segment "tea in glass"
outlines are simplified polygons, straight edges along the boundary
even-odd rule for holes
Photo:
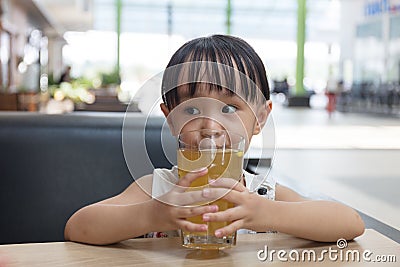
[[[189,172],[203,167],[207,167],[209,172],[193,181],[188,190],[202,190],[210,185],[208,181],[217,179],[222,177],[227,178],[232,178],[239,181],[242,176],[244,145],[244,138],[239,135],[225,131],[207,130],[202,130],[184,133],[179,136],[179,147],[177,155],[178,169],[178,173],[180,178],[184,176]],[[190,248],[207,249],[221,249],[233,246],[236,242],[236,233],[219,238],[214,235],[215,231],[231,223],[232,222],[204,222],[201,215],[186,219],[197,224],[207,224],[208,228],[207,232],[190,232],[182,231],[182,236],[183,246]],[[200,203],[194,203],[198,205],[218,205],[218,210],[223,211],[234,206],[233,204],[220,198],[210,202]]]

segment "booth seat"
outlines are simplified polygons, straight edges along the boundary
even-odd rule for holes
[[[164,118],[159,117],[147,118],[139,113],[133,112],[126,113],[129,119],[124,121],[125,113],[104,113],[76,112],[65,115],[46,115],[37,113],[11,112],[0,112],[0,244],[64,241],[64,227],[68,219],[75,211],[87,205],[120,193],[135,179],[152,172],[155,167],[170,168],[176,158],[176,141],[170,134]],[[400,243],[400,231],[361,212],[367,228],[372,228]],[[266,157],[260,160],[248,154],[245,164],[247,171],[258,172],[257,166],[264,168],[270,166],[270,158]],[[289,186],[301,193],[301,188],[296,188],[296,183],[286,179]],[[331,198],[324,196],[325,200]]]
[[[97,113],[79,112],[63,115],[48,115],[36,113],[14,112],[0,112],[0,244],[60,241],[64,240],[64,226],[70,216],[77,210],[86,205],[117,194],[127,187],[135,178],[151,173],[154,167],[171,167],[171,164],[162,151],[165,146],[161,145],[161,129],[165,122],[164,118],[156,117],[148,119],[139,113],[130,113],[129,123],[125,123],[129,129],[129,146],[126,152],[129,156],[129,165],[125,160],[122,143],[122,130],[125,114],[116,112],[110,113]],[[164,131],[167,141],[173,147],[175,141],[168,131]],[[141,164],[146,159],[148,154],[151,164]],[[129,171],[128,166],[135,167],[133,174]]]

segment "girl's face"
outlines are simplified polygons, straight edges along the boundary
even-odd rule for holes
[[[246,151],[251,140],[252,136],[259,133],[264,125],[272,106],[270,100],[263,106],[248,103],[236,94],[230,95],[228,90],[219,91],[199,88],[193,97],[185,95],[185,90],[180,90],[179,94],[181,102],[170,111],[165,104],[161,104],[161,108],[167,119],[168,123],[173,135],[177,135],[183,132],[205,129],[226,130],[242,135],[246,141]]]

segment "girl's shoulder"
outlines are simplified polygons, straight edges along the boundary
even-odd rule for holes
[[[161,168],[157,168],[153,170],[152,192],[151,194],[153,198],[159,197],[160,196],[171,190],[178,181],[178,169],[175,165],[171,169]]]

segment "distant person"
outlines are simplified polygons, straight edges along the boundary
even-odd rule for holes
[[[329,117],[331,117],[333,113],[336,109],[337,96],[340,95],[343,91],[343,81],[340,81],[336,83],[335,80],[331,79],[327,81],[326,94],[328,101],[326,108],[328,112]]]
[[[71,82],[71,78],[70,74],[71,70],[71,66],[67,66],[65,70],[60,77],[60,79],[59,83],[66,82]]]
[[[282,82],[282,86],[281,84],[283,94],[286,96],[288,96],[289,92],[289,86],[286,76]]]
[[[280,93],[285,94],[283,95],[288,96],[289,92],[289,86],[286,76],[283,81],[274,81],[274,88],[273,93],[279,94]]]

